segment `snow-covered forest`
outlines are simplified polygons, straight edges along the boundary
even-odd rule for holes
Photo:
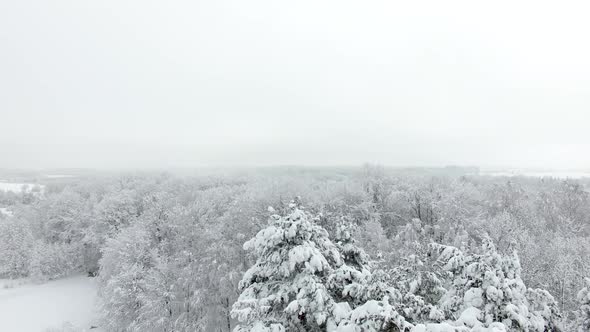
[[[87,174],[83,176],[53,178],[34,190],[0,191],[0,279],[26,280],[37,285],[81,274],[94,279],[98,288],[96,327],[101,331],[417,331],[539,331],[590,331],[590,180],[489,176],[461,170],[393,169],[369,165],[356,168],[300,168],[292,167],[181,173],[140,172]],[[90,330],[90,326],[78,326],[79,330]]]
[[[4,0],[0,6],[0,332],[590,332],[590,42],[590,0],[525,1],[193,0],[163,1],[127,0]]]

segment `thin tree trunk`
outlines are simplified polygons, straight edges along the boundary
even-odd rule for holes
[[[229,302],[229,298],[226,297],[226,316],[228,332],[231,332],[231,312]]]

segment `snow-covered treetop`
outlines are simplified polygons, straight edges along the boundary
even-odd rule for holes
[[[262,328],[296,330],[317,330],[326,324],[334,303],[324,283],[335,267],[340,266],[342,262],[338,249],[330,240],[326,231],[315,223],[315,219],[293,201],[290,205],[291,212],[285,216],[272,215],[266,228],[260,231],[255,237],[244,244],[244,249],[252,251],[257,258],[256,263],[245,273],[240,285],[242,292],[238,300],[233,306],[232,315],[242,323],[238,329],[250,330],[254,328]]]
[[[580,308],[578,312],[578,326],[579,332],[590,331],[590,278],[585,278],[584,283],[585,287],[577,293],[577,299],[580,304]]]
[[[441,300],[441,306],[448,315],[467,326],[475,328],[479,326],[491,327],[494,323],[502,323],[509,331],[535,331],[542,332],[554,329],[559,313],[554,299],[547,291],[527,289],[520,276],[521,267],[517,255],[503,256],[498,253],[490,238],[484,238],[481,248],[481,253],[466,253],[455,247],[436,244],[431,244],[432,250],[439,255],[438,261],[444,269],[453,273],[454,277],[451,287],[447,293]]]

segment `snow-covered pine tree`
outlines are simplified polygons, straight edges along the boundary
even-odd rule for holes
[[[253,250],[258,260],[245,274],[240,284],[242,292],[232,310],[232,316],[241,321],[234,331],[348,331],[371,331],[409,331],[412,327],[395,309],[388,295],[399,294],[385,283],[386,277],[383,273],[371,274],[368,269],[368,258],[360,248],[356,247],[347,227],[341,227],[338,233],[339,245],[334,244],[328,237],[328,233],[316,223],[316,219],[293,201],[290,207],[291,211],[285,216],[273,215],[269,221],[269,225],[244,245],[245,250]]]
[[[352,233],[354,227],[352,223],[342,218],[335,227],[334,242],[341,256],[343,264],[339,265],[328,278],[327,283],[329,289],[336,302],[349,302],[351,306],[355,307],[362,304],[367,301],[366,290],[367,281],[371,276],[369,269],[369,257],[363,250],[356,245]]]
[[[390,271],[390,277],[401,294],[400,307],[405,318],[412,323],[425,322],[440,322],[446,319],[444,312],[438,307],[438,302],[446,292],[442,280],[440,271],[436,271],[430,270],[427,262],[423,261],[425,258],[418,254],[413,254],[402,260],[401,264]]]
[[[242,292],[232,309],[232,316],[241,321],[234,331],[324,331],[334,308],[334,301],[325,285],[326,280],[336,266],[342,264],[337,247],[329,240],[327,231],[315,223],[314,218],[300,206],[293,202],[290,206],[291,212],[285,216],[273,215],[269,220],[269,225],[258,233],[255,237],[244,244],[244,249],[253,251],[257,258],[256,262],[244,275],[240,285]]]
[[[563,331],[563,327],[560,323],[562,316],[557,302],[551,294],[546,289],[532,289],[527,289],[526,297],[529,303],[529,308],[531,325],[536,327],[539,331],[551,331],[556,332]]]
[[[403,314],[411,323],[440,322],[446,319],[443,311],[437,305],[442,296],[447,292],[442,283],[449,274],[433,266],[433,260],[429,254],[428,246],[432,233],[425,230],[420,219],[414,219],[403,228],[395,237],[395,253],[392,258],[393,267],[388,270],[391,282],[401,292],[400,306]]]
[[[334,312],[334,319],[329,321],[340,324],[331,326],[327,329],[345,332],[372,331],[403,331],[408,330],[412,327],[398,312],[396,308],[401,296],[397,290],[389,285],[389,277],[381,270],[370,271],[371,263],[368,255],[356,244],[352,234],[354,225],[343,218],[336,228],[335,241],[343,259],[343,263],[328,277],[328,287],[337,303]]]
[[[585,332],[590,331],[590,278],[584,278],[585,286],[577,295],[577,299],[580,304],[580,307],[578,313],[578,332]]]
[[[327,331],[346,332],[402,332],[411,331],[415,327],[406,321],[404,317],[398,312],[394,306],[390,304],[390,299],[386,296],[381,300],[370,300],[347,313],[345,318],[341,320],[338,326]],[[342,305],[347,303],[340,303],[337,305]]]
[[[504,324],[505,329],[511,331],[543,332],[556,330],[556,326],[559,316],[555,302],[549,293],[541,290],[528,290],[520,277],[520,264],[516,252],[511,256],[502,256],[498,254],[494,245],[489,238],[484,237],[480,254],[466,254],[457,248],[433,243],[431,247],[435,253],[439,255],[438,260],[444,269],[453,273],[454,279],[448,292],[441,301],[441,307],[456,325],[464,325],[472,328],[491,327],[494,323],[498,329]],[[527,295],[531,297],[530,301]]]

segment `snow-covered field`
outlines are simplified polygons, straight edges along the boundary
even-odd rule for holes
[[[53,179],[66,178],[70,178],[74,177],[74,175],[62,174],[46,174],[45,177],[48,178]]]
[[[17,285],[13,288],[0,287],[0,331],[15,332],[43,332],[48,330],[52,331],[101,331],[97,329],[90,329],[95,325],[96,284],[94,279],[83,276],[76,276],[40,284]]]
[[[0,207],[0,215],[11,216],[13,215],[12,210],[11,212],[8,208],[4,207]]]
[[[7,192],[9,191],[17,193],[22,192],[23,190],[27,191],[27,192],[32,190],[36,185],[37,184],[25,183],[24,183],[2,182],[0,182],[0,191],[4,191]],[[44,185],[39,185],[40,189],[44,189]]]
[[[510,177],[517,176],[536,177],[543,178],[570,179],[577,179],[590,178],[590,171],[561,170],[543,170],[545,171],[538,170],[516,169],[501,169],[503,170],[482,169],[480,173],[481,175],[500,176],[506,176]]]

